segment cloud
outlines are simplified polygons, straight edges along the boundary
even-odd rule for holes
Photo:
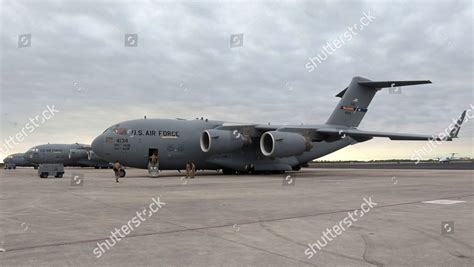
[[[1,140],[18,132],[30,117],[41,111],[46,104],[55,104],[62,113],[15,148],[16,152],[21,152],[34,145],[49,142],[89,142],[106,128],[116,122],[143,117],[184,118],[207,117],[211,119],[248,122],[309,124],[324,123],[338,102],[334,95],[347,86],[353,76],[363,76],[374,80],[395,79],[432,79],[432,85],[403,88],[403,95],[391,95],[384,91],[378,93],[361,125],[362,129],[436,134],[473,102],[472,9],[471,1],[429,4],[424,1],[395,2],[332,2],[205,2],[201,3],[181,2],[126,1],[115,3],[91,1],[2,1],[1,22]],[[308,58],[316,55],[323,45],[337,37],[369,11],[377,18],[346,45],[339,49],[313,72],[308,73],[305,67]],[[377,141],[362,144],[335,154],[336,158],[343,158],[354,149],[368,151],[397,148],[399,157],[409,157],[414,144]],[[462,138],[446,146],[456,152],[472,156],[473,125],[462,129]],[[32,33],[32,46],[18,49],[18,34]],[[138,47],[124,47],[125,33],[138,33]],[[230,34],[244,33],[243,47],[230,48]],[[376,157],[391,157],[390,152]]]

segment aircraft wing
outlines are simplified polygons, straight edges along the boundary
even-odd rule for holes
[[[462,124],[464,120],[466,113],[466,109],[457,121],[455,125],[450,126],[450,130],[449,134],[444,134],[444,136],[424,135],[418,134],[396,133],[385,132],[371,131],[364,131],[356,129],[348,129],[328,128],[316,129],[316,132],[323,135],[336,136],[349,136],[355,139],[367,140],[376,137],[384,137],[388,138],[392,140],[406,140],[404,141],[413,140],[417,141],[420,140],[453,141],[453,138],[457,138]]]
[[[355,129],[347,129],[325,128],[322,129],[317,129],[316,132],[323,135],[336,136],[348,136],[352,137],[357,140],[360,139],[370,139],[374,137],[384,137],[388,138],[392,140],[412,140],[416,141],[423,140],[440,140],[438,141],[446,140],[451,141],[452,139],[451,137],[447,137],[444,139],[434,136],[428,135],[401,133],[382,132],[376,131],[366,131]]]
[[[260,137],[263,132],[276,130],[282,127],[281,125],[265,125],[253,124],[234,123],[230,124],[225,124],[215,128],[219,130],[224,130],[237,131],[252,137]]]
[[[371,139],[374,137],[386,137],[392,140],[447,140],[451,141],[453,138],[448,138],[442,139],[429,135],[398,133],[371,131],[366,131],[355,129],[346,128],[344,129],[328,127],[318,128],[317,129],[310,126],[306,127],[304,126],[290,127],[271,125],[260,125],[250,124],[246,125],[221,126],[216,128],[222,130],[236,130],[240,132],[246,129],[251,129],[253,133],[252,136],[260,136],[262,132],[280,130],[296,132],[304,132],[306,133],[311,132],[320,138],[312,138],[315,140],[335,140],[348,135],[358,141],[363,141]]]
[[[375,137],[383,137],[388,138],[392,140],[415,141],[425,140],[446,141],[451,141],[455,138],[457,138],[466,114],[466,110],[465,110],[454,125],[450,125],[449,128],[450,132],[445,131],[445,133],[441,133],[439,136],[433,135],[412,134],[406,133],[399,133],[359,130],[355,128],[343,128],[336,126],[332,126],[328,125],[318,128],[314,129],[315,135],[319,140],[323,140],[332,141],[336,140],[341,137],[347,136],[351,137],[357,141],[364,141],[369,140]],[[291,129],[298,131],[299,127]]]
[[[254,137],[260,136],[263,132],[279,130],[297,132],[301,133],[314,141],[334,141],[346,136],[351,137],[357,141],[366,141],[376,137],[384,137],[392,140],[415,141],[425,140],[446,141],[451,141],[457,137],[466,114],[466,110],[465,110],[455,124],[451,126],[449,134],[444,134],[444,136],[427,135],[419,134],[401,133],[370,131],[359,130],[355,128],[351,128],[328,125],[322,125],[317,127],[301,125],[295,126],[270,125],[258,124],[230,124],[217,127],[217,129],[224,130],[236,130]]]

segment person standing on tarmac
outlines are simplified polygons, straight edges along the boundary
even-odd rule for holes
[[[187,162],[186,165],[186,179],[190,178],[193,179],[194,179],[196,170],[196,166],[195,166],[194,162]]]
[[[116,182],[118,183],[119,181],[121,166],[119,162],[117,161],[116,161],[113,166],[113,169],[115,174]]]
[[[188,179],[190,176],[190,172],[191,166],[189,162],[187,162],[186,165],[186,174],[185,178]]]

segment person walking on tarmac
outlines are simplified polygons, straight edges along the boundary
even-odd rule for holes
[[[196,170],[196,166],[195,166],[194,162],[191,162],[191,178],[194,179]]]
[[[121,166],[119,162],[117,161],[116,160],[113,166],[113,169],[115,174],[116,182],[118,183],[119,181]]]

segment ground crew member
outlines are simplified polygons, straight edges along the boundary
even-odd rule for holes
[[[186,179],[190,177],[191,165],[188,161],[186,164],[186,177],[185,177]]]
[[[195,166],[194,162],[191,162],[191,178],[193,179],[195,175],[196,170],[196,166]]]
[[[120,163],[117,161],[116,160],[114,166],[113,164],[113,169],[115,174],[116,182],[119,182],[120,173],[121,167]]]
[[[150,162],[152,166],[156,166],[157,160],[158,162],[158,157],[156,152],[154,152],[149,158]]]

